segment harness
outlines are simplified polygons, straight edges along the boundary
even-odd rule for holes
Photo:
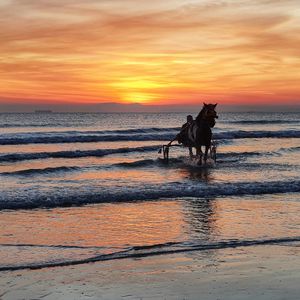
[[[195,120],[188,128],[187,132],[187,136],[188,140],[192,142],[192,144],[195,144],[196,141],[197,127]]]
[[[187,142],[186,143],[190,146],[191,146],[195,147],[203,145],[209,145],[211,140],[212,134],[210,127],[211,123],[205,120],[203,120],[199,122],[194,121],[189,127],[187,130],[186,138]]]

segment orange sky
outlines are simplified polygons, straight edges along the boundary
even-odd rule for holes
[[[0,38],[0,103],[18,100],[23,103],[36,98],[41,103],[54,101],[59,102],[96,103],[109,102],[159,104],[189,104],[202,103],[202,100],[218,102],[222,104],[256,104],[260,103],[279,104],[300,104],[300,0],[229,0],[220,1],[208,0],[76,0],[0,0]]]

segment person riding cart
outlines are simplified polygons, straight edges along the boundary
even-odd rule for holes
[[[179,144],[183,144],[185,146],[191,146],[189,145],[188,136],[188,130],[190,126],[191,126],[194,121],[193,117],[190,115],[187,116],[187,121],[186,123],[182,125],[180,132],[177,134],[175,140],[177,140]]]
[[[193,124],[194,120],[192,116],[188,114],[187,118],[187,122],[183,124],[180,131],[173,140],[170,141],[168,145],[169,146],[175,141],[177,140],[179,144],[181,144],[186,147],[189,147],[189,153],[191,158],[193,155],[192,148],[188,138],[188,133],[189,127]]]
[[[163,152],[164,160],[168,162],[169,155],[169,151],[170,147],[177,146],[181,146],[189,148],[190,159],[198,159],[197,165],[202,165],[202,163],[206,164],[208,158],[209,158],[216,162],[216,149],[217,145],[212,139],[212,129],[216,123],[215,119],[219,118],[215,109],[218,104],[209,104],[203,103],[203,106],[195,121],[191,115],[187,115],[187,122],[183,124],[179,133],[167,144],[162,146],[162,147],[159,151],[159,153]],[[196,148],[196,156],[193,155],[192,148]],[[179,144],[172,145],[172,143],[177,140]],[[205,146],[205,153],[202,152],[202,146]]]

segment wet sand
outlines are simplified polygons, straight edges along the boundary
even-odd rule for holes
[[[274,300],[278,299],[299,300],[300,266],[300,243],[285,243],[287,244],[244,247],[218,250],[197,251],[178,254],[156,256],[139,259],[127,259],[93,263],[69,267],[47,268],[39,270],[29,270],[10,272],[1,272],[0,277],[0,299],[4,300],[35,299],[114,299],[206,299],[210,300],[223,299],[270,299]]]

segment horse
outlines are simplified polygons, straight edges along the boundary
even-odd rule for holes
[[[215,120],[218,116],[215,110],[217,104],[209,104],[203,103],[203,107],[196,118],[194,122],[188,127],[187,131],[186,142],[187,140],[186,146],[196,148],[196,157],[199,158],[198,165],[202,165],[202,159],[203,153],[201,147],[205,146],[204,162],[206,163],[209,150],[211,146],[212,134],[211,128],[215,127]],[[191,154],[191,149],[190,152]]]

